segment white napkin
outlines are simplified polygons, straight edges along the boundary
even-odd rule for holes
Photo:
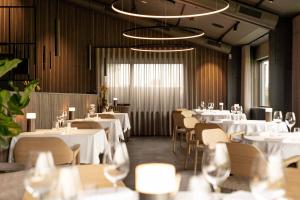
[[[139,197],[138,193],[128,188],[116,188],[118,189],[112,188],[107,188],[105,189],[101,189],[85,191],[80,194],[78,199],[81,200],[100,200],[98,199],[105,200],[138,200],[139,198]]]
[[[223,199],[224,200],[255,200],[255,199],[251,193],[250,192],[242,191],[236,191],[238,192],[234,192],[230,194],[224,196]]]

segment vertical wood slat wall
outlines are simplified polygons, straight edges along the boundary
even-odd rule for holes
[[[299,124],[300,114],[300,100],[299,102],[300,96],[300,86],[298,80],[299,82],[300,70],[300,45],[299,47],[300,41],[300,15],[293,19],[293,48],[292,53],[293,51],[292,57],[293,55],[292,62],[292,110],[295,112],[297,121],[296,127],[298,127],[300,123]]]
[[[41,87],[43,92],[87,93],[97,90],[94,60],[91,72],[88,67],[88,46],[90,42],[94,46],[109,47],[135,45],[135,40],[126,39],[122,37],[122,31],[130,26],[129,22],[110,17],[94,11],[60,0],[59,9],[58,13],[61,23],[61,53],[60,57],[54,56],[55,23],[55,19],[57,15],[57,8],[56,1],[50,0],[35,0],[37,8],[36,16],[37,28],[36,34],[37,40],[37,78],[40,82]],[[227,55],[202,47],[197,47],[196,61],[199,66],[195,74],[197,83],[194,87],[196,98],[195,106],[199,105],[202,99],[204,102],[212,101],[216,104],[222,100],[226,105],[227,93],[226,87],[227,79]],[[26,19],[22,16],[32,16],[32,11],[24,10],[25,11],[15,13],[14,20],[14,37],[21,41],[27,38],[23,35],[34,34],[33,25],[34,17],[26,17]],[[5,31],[8,26],[5,19],[6,14],[0,9],[0,42],[5,41],[8,37]],[[0,6],[15,5],[32,5],[33,0],[1,0]],[[43,66],[43,47],[46,46],[46,57],[45,66]],[[50,70],[50,58],[52,66]],[[33,39],[33,36],[28,37]]]
[[[50,93],[36,92],[31,94],[30,98],[31,98],[29,105],[23,110],[24,113],[28,113],[32,112],[37,113],[36,128],[41,128],[43,129],[48,128],[52,128],[57,116],[61,115],[64,110],[68,111],[68,107],[75,107],[76,109],[75,114],[75,118],[84,118],[88,110],[90,104],[97,104],[97,95],[82,94],[60,93]],[[22,128],[25,132],[26,128],[26,123],[25,116],[18,116],[18,120],[16,120],[22,124]]]

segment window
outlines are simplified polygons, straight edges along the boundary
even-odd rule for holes
[[[269,60],[265,59],[267,60],[263,60],[259,61],[259,72],[260,76],[259,87],[259,100],[260,106],[269,106]]]

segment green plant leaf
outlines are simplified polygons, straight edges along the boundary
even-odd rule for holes
[[[18,64],[22,62],[22,60],[18,59],[14,59],[10,60],[6,59],[5,60],[1,60],[0,63],[0,78],[8,72],[14,68],[17,67]]]
[[[7,107],[7,103],[10,97],[10,95],[9,91],[5,90],[0,90],[0,109],[1,111],[3,106]]]
[[[30,82],[25,88],[22,96],[20,100],[20,107],[23,108],[27,106],[30,100],[30,95],[35,89],[38,85],[38,81],[36,80],[34,80]]]
[[[8,109],[10,116],[15,115],[23,115],[23,112],[21,110],[20,101],[21,97],[17,94],[13,94],[9,99],[8,103],[7,101]]]

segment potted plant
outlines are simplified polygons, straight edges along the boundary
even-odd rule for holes
[[[9,85],[12,89],[12,91],[0,88],[0,162],[7,162],[8,156],[8,150],[11,138],[17,135],[22,131],[21,126],[14,121],[14,118],[18,115],[25,115],[21,110],[29,104],[31,92],[35,90],[38,85],[38,81],[34,80],[28,83],[22,93],[19,91],[18,87],[14,86],[13,82],[9,80]],[[0,60],[0,78],[8,72],[17,66],[21,61],[20,59],[16,59],[8,60],[10,59]]]

